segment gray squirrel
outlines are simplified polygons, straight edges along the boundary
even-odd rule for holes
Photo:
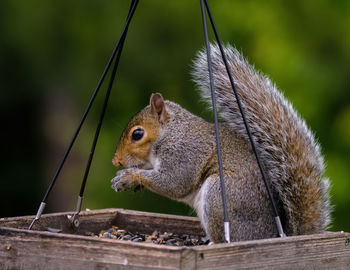
[[[149,105],[134,116],[128,124],[122,134],[112,161],[114,165],[123,167],[112,180],[112,186],[117,192],[131,188],[134,184],[140,184],[152,191],[172,199],[187,203],[194,208],[207,235],[213,243],[224,242],[223,212],[216,149],[214,124],[192,114],[177,104],[163,99],[162,94],[156,93],[151,96]],[[280,215],[285,232],[288,236],[323,232],[330,223],[329,182],[323,175],[324,167],[320,149],[311,132],[292,106],[277,89],[268,77],[256,71],[235,48],[228,45],[224,49],[244,111],[271,187]],[[276,237],[278,233],[273,216],[272,208],[236,102],[218,45],[214,44],[211,48],[214,84],[217,97],[217,106],[223,122],[219,123],[222,153],[224,179],[226,187],[227,204],[230,227],[231,241],[249,240]],[[194,61],[193,77],[199,88],[202,98],[210,103],[210,93],[206,51],[201,50]]]

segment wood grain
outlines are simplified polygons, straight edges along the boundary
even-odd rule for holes
[[[165,249],[157,245],[133,243],[128,242],[95,238],[77,235],[55,234],[47,232],[24,231],[19,229],[9,229],[5,230],[0,227],[0,262],[0,269],[45,269],[49,270],[54,269],[124,269],[128,266],[128,269],[180,269],[181,253],[180,249],[168,247]]]
[[[205,234],[201,226],[198,218],[170,215],[143,212],[126,210],[119,210],[115,222],[119,227],[124,228],[133,232],[137,231],[147,233],[151,233],[156,230],[164,232],[164,231],[171,232],[179,234],[183,233],[188,234],[200,235],[205,236]]]
[[[350,234],[342,232],[329,232],[321,234],[309,235],[251,241],[233,243],[228,245],[222,244],[211,246],[194,248],[197,253],[197,269],[291,269],[343,269],[341,270],[350,269],[350,247],[348,243],[350,240]]]
[[[350,269],[350,234],[342,232],[330,232],[321,234],[240,242],[196,247],[173,247],[142,243],[136,243],[117,240],[102,239],[87,235],[109,228],[112,224],[128,230],[149,233],[155,230],[191,234],[203,234],[198,218],[149,213],[119,209],[105,209],[99,210],[82,212],[80,217],[81,225],[77,231],[73,229],[67,217],[70,213],[60,213],[43,215],[32,231],[25,230],[32,220],[33,216],[0,219],[0,270],[33,269],[100,269],[216,269],[333,269]],[[54,233],[46,232],[47,226],[61,229],[62,233]]]

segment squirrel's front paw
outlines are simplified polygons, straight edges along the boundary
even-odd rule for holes
[[[115,177],[111,180],[112,184],[112,188],[117,192],[126,190],[131,188],[135,183],[135,173],[134,169],[126,169],[118,171],[116,177]]]

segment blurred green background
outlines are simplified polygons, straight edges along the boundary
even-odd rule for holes
[[[35,214],[41,200],[95,87],[122,29],[131,1],[86,0],[82,1],[4,0],[0,2],[0,55],[1,81],[2,151],[0,195],[0,217]],[[223,41],[235,45],[259,69],[269,75],[306,120],[321,144],[327,165],[326,175],[330,177],[332,185],[331,197],[334,208],[332,230],[350,231],[350,36],[350,0],[292,1],[223,0],[210,2],[219,32]],[[86,188],[83,207],[93,209],[114,207],[143,210],[153,212],[194,215],[194,211],[182,204],[168,200],[147,191],[116,193],[110,188],[110,181],[117,171],[111,162],[121,131],[132,115],[148,104],[150,92],[162,92],[165,98],[175,101],[194,113],[210,119],[210,115],[200,101],[190,77],[191,62],[197,50],[204,46],[204,42],[199,1],[180,1],[142,0],[131,24]],[[105,84],[85,124],[69,159],[49,199],[46,212],[75,210],[76,201],[106,88]]]

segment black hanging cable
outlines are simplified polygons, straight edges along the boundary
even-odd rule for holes
[[[208,68],[209,74],[209,78],[211,94],[212,104],[214,116],[214,122],[216,138],[217,149],[217,153],[219,169],[219,174],[221,190],[222,199],[224,214],[224,226],[225,240],[230,244],[230,228],[229,223],[227,206],[226,197],[226,192],[223,173],[223,167],[221,153],[221,146],[219,133],[218,122],[216,103],[216,96],[214,87],[213,76],[211,57],[210,45],[208,36],[208,32],[206,20],[206,16],[204,8],[203,0],[200,0],[202,15],[203,25],[206,45],[207,57]]]
[[[126,23],[115,47],[112,52],[112,53],[95,89],[92,95],[83,115],[73,136],[55,173],[38,209],[37,214],[28,228],[30,230],[34,224],[36,220],[40,219],[41,215],[45,208],[47,199],[51,192],[52,188],[53,188],[69,154],[85,120],[101,87],[113,61],[118,50],[122,42],[124,42],[126,33],[137,4],[139,0],[132,0],[132,1],[127,18]]]
[[[257,150],[248,124],[245,115],[244,111],[241,104],[240,98],[236,89],[232,75],[228,65],[227,61],[217,29],[215,25],[213,17],[208,4],[207,0],[204,0],[207,11],[214,33],[221,52],[221,55],[226,68],[227,73],[236,99],[243,121],[250,142],[260,170],[267,192],[272,205],[275,216],[275,220],[276,224],[280,237],[284,237],[286,236],[283,229],[278,212],[270,187],[267,180],[267,177],[263,168],[261,160]]]
[[[77,202],[77,207],[71,219],[75,227],[79,227],[79,221],[77,217],[80,211],[84,192],[91,165],[95,150],[100,132],[105,113],[107,107],[110,94],[114,81],[119,62],[126,36],[129,25],[130,22],[135,10],[139,0],[133,0],[133,4],[130,10],[131,13],[128,19],[125,30],[121,37],[121,41],[117,55],[112,72],[109,83],[104,102],[95,134],[86,168],[81,186],[81,187]]]

